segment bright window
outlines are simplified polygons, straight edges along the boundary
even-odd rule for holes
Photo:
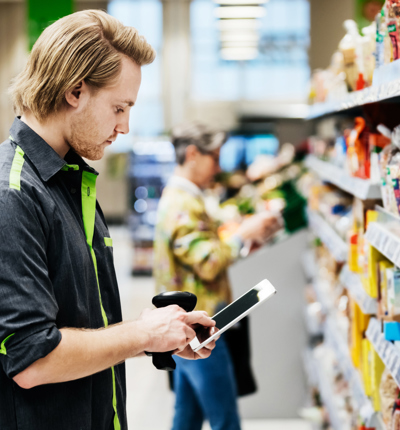
[[[249,61],[226,61],[221,59],[219,53],[219,32],[214,12],[216,5],[212,0],[193,0],[191,7],[192,84],[192,98],[199,100],[249,100],[270,99],[282,101],[300,102],[306,100],[308,83],[310,72],[308,61],[309,31],[310,24],[309,11],[309,2],[305,0],[270,0],[265,4],[266,14],[262,19],[260,33],[261,37],[259,47],[260,53],[257,59]]]
[[[123,24],[137,28],[140,34],[144,36],[157,52],[156,60],[152,64],[142,67],[142,81],[138,96],[137,103],[132,109],[130,120],[130,136],[119,136],[117,142],[121,149],[124,145],[131,146],[131,136],[153,136],[162,133],[164,129],[161,77],[161,56],[163,35],[162,14],[162,4],[160,0],[138,0],[134,1],[126,0],[111,0],[108,5],[108,13],[120,20]]]

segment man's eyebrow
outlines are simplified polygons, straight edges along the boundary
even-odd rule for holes
[[[133,101],[129,100],[125,100],[121,101],[121,103],[126,104],[131,107],[132,105],[133,107],[135,103]]]

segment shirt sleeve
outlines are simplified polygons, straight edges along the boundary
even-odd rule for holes
[[[219,237],[216,231],[205,227],[207,224],[195,214],[191,213],[188,217],[182,217],[175,232],[172,245],[174,255],[181,264],[185,266],[189,266],[196,274],[201,279],[208,282],[212,281],[237,258],[240,248],[239,244],[237,240],[233,240],[231,244],[223,242]]]
[[[56,319],[58,308],[47,265],[46,246],[50,228],[48,219],[37,201],[22,190],[7,189],[0,199],[0,259],[1,263],[0,278],[0,363],[7,376],[12,378],[39,359],[49,354],[59,343],[61,339],[61,334],[56,325]]]

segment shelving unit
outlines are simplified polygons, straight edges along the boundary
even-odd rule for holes
[[[308,249],[302,258],[302,263],[303,269],[307,279],[309,280],[313,280],[315,278],[316,270],[315,254],[313,251],[309,250]]]
[[[369,339],[377,353],[380,357],[383,362],[390,372],[396,382],[399,387],[400,385],[400,350],[395,347],[393,343],[386,340],[385,339],[381,329],[381,322],[375,318],[371,318],[369,324],[366,334],[367,338]]]
[[[322,179],[329,182],[354,196],[363,200],[370,199],[376,199],[381,198],[381,194],[380,185],[372,183],[368,180],[364,180],[359,178],[353,177],[349,175],[342,169],[328,162],[323,161],[312,155],[309,155],[306,160],[306,166],[313,171]]]
[[[313,288],[315,292],[318,302],[322,305],[322,310],[325,314],[329,314],[334,308],[334,303],[332,298],[330,297],[329,286],[328,284],[324,282],[317,279],[314,279],[312,283]]]
[[[389,64],[380,68],[376,73],[377,79],[374,75],[374,85],[359,91],[357,91],[350,93],[344,98],[340,100],[334,100],[315,104],[310,106],[308,119],[316,119],[331,114],[348,113],[365,105],[385,101],[395,101],[395,99],[400,96],[400,79],[390,80],[395,74],[390,71],[390,73],[386,73],[390,67],[398,67]]]
[[[375,413],[373,406],[370,400],[365,394],[360,375],[353,365],[349,352],[348,347],[340,334],[335,317],[331,316],[327,318],[324,329],[324,337],[332,346],[336,354],[338,362],[340,366],[345,378],[349,385],[355,405],[360,411],[361,416],[369,426],[372,425],[376,426],[377,430],[383,429],[381,426],[377,427],[378,419],[378,414]]]
[[[398,125],[397,119],[400,111],[400,59],[376,70],[374,74],[373,86],[347,95],[344,99],[328,101],[310,106],[308,119],[321,119],[328,116],[365,116],[372,125],[384,124],[391,129]],[[335,351],[341,371],[348,382],[354,402],[360,417],[366,419],[366,425],[381,430],[385,429],[381,413],[374,413],[372,402],[365,394],[360,372],[353,365],[345,338],[339,329],[341,320],[335,319],[336,311],[334,304],[329,302],[329,296],[322,293],[333,290],[329,286],[325,289],[323,283],[314,282],[314,286],[318,299],[328,311],[323,330],[324,342]],[[306,160],[306,166],[318,175],[320,179],[333,185],[363,201],[364,210],[371,208],[369,200],[382,199],[380,184],[349,176],[342,168],[309,155]],[[377,222],[370,222],[364,237],[372,246],[397,266],[400,267],[400,218],[387,213],[382,208],[374,207],[379,212]],[[365,335],[369,340],[398,385],[400,387],[400,349],[391,342],[385,340],[382,330],[382,322],[375,317],[371,317],[368,328]],[[319,213],[309,211],[309,226],[329,250],[338,263],[347,261],[347,245]],[[367,294],[363,286],[363,281],[360,275],[351,271],[346,264],[341,270],[339,280],[355,300],[364,314],[375,316],[378,311],[378,301]],[[340,416],[335,415],[334,405],[329,397],[332,393],[325,386],[320,388],[322,400],[330,412],[333,429],[340,423]],[[303,259],[304,265],[310,259],[304,255]]]
[[[333,429],[336,430],[343,430],[343,426],[341,417],[337,407],[334,401],[335,398],[333,389],[328,380],[322,365],[317,359],[314,359],[314,365],[317,377],[317,382],[319,391],[321,395],[322,401],[326,408],[328,412],[330,421]]]
[[[360,275],[350,271],[348,265],[345,265],[342,270],[340,276],[340,280],[342,283],[350,293],[353,298],[354,298],[364,314],[376,315],[378,309],[377,300],[368,295],[363,287],[362,282]]]
[[[347,260],[348,250],[348,246],[344,241],[333,228],[323,219],[321,215],[314,211],[308,210],[307,212],[310,226],[313,231],[317,235],[330,251],[334,257],[338,262],[343,262]]]
[[[397,266],[400,266],[400,237],[393,233],[385,224],[381,224],[377,222],[374,222],[369,225],[367,230],[366,237],[370,244],[391,261]]]

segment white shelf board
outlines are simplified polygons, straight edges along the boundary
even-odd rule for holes
[[[322,365],[317,359],[314,359],[313,367],[314,367],[317,379],[317,383],[320,394],[321,394],[322,402],[327,410],[328,412],[329,418],[331,425],[334,430],[343,430],[343,427],[341,417],[337,407],[334,402],[335,396],[333,388],[329,382]]]
[[[343,262],[347,260],[348,254],[348,247],[346,243],[328,223],[317,213],[315,211],[307,210],[308,218],[310,227],[314,232],[321,240],[330,251],[336,261]]]
[[[317,300],[321,304],[323,313],[327,314],[333,311],[335,307],[334,302],[332,297],[331,299],[330,287],[328,281],[316,279],[311,283],[316,294]]]
[[[324,337],[326,342],[330,343],[336,354],[336,356],[344,376],[349,385],[353,399],[361,417],[366,423],[368,427],[374,427],[378,430],[385,430],[385,427],[381,418],[380,414],[375,412],[372,402],[365,393],[360,374],[354,367],[350,356],[349,349],[345,341],[340,335],[337,322],[333,316],[329,316],[325,322],[324,333]]]
[[[353,398],[357,406],[360,411],[364,410],[368,410],[368,415],[361,418],[370,420],[374,412],[371,402],[364,392],[363,385],[359,374],[354,367],[350,356],[348,347],[344,340],[341,336],[336,322],[333,316],[327,318],[324,329],[324,339],[331,344],[335,352],[340,366],[345,378],[349,384]]]
[[[316,275],[317,271],[316,263],[315,258],[315,252],[309,248],[301,258],[302,260],[302,264],[303,268],[306,278],[310,281],[314,279]]]
[[[396,81],[400,75],[400,60],[397,60],[390,63],[380,67],[374,71],[373,78],[373,86],[377,86],[390,83]]]
[[[363,313],[372,315],[377,314],[378,307],[377,300],[368,295],[363,286],[361,278],[359,274],[353,272],[349,269],[348,265],[345,265],[342,270],[340,276],[340,281],[346,288],[350,293],[360,307]]]
[[[400,237],[395,234],[383,225],[377,222],[373,222],[369,224],[366,235],[366,238],[373,247],[374,247],[387,258],[391,261],[397,266],[400,266]]]
[[[328,162],[323,161],[312,155],[309,155],[306,159],[305,165],[310,169],[317,173],[320,178],[359,198],[363,200],[370,199],[381,199],[381,192],[380,185],[372,183],[368,180],[364,180],[360,178],[353,177],[348,174],[342,169]]]
[[[397,349],[392,342],[385,340],[383,333],[381,331],[381,322],[375,318],[371,318],[369,324],[366,334],[367,338],[369,339],[378,355],[379,355],[381,359],[390,372],[398,386],[400,387],[400,350]]]
[[[375,82],[383,82],[379,85],[376,85],[357,91],[352,92],[346,95],[343,99],[337,100],[333,100],[322,103],[317,103],[310,106],[308,119],[315,119],[330,114],[339,113],[368,104],[375,103],[400,96],[400,79],[388,81],[386,76],[384,79],[375,79]],[[390,67],[390,65],[382,66],[382,70],[379,72],[383,75],[386,67]]]

